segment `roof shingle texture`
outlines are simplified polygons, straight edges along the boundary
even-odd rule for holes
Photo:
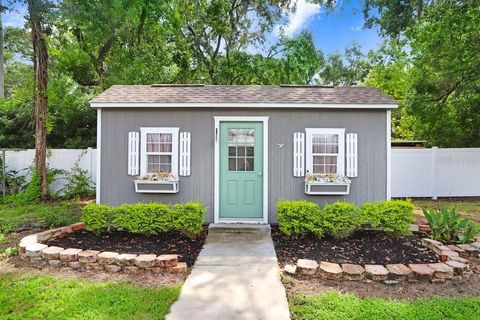
[[[159,86],[141,85],[114,85],[90,101],[94,103],[208,103],[262,103],[297,104],[398,104],[393,99],[376,88],[368,87],[341,87],[297,86],[249,85],[216,85],[194,86],[173,86],[163,85]]]

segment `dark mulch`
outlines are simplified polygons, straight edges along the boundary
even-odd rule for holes
[[[131,233],[123,231],[116,231],[105,233],[98,235],[86,230],[78,231],[65,238],[50,240],[47,244],[51,246],[57,246],[65,248],[69,247],[72,248],[87,249],[103,251],[110,251],[122,253],[143,254],[179,254],[179,261],[185,261],[190,267],[195,262],[207,236],[207,229],[205,228],[198,236],[192,239],[185,235],[179,232],[168,232],[157,235],[149,236]]]
[[[423,247],[420,240],[423,237],[418,232],[410,236],[395,236],[384,232],[368,230],[364,230],[356,232],[346,239],[336,239],[329,237],[325,237],[319,240],[312,236],[290,237],[286,236],[279,232],[278,228],[272,228],[272,236],[277,254],[277,256],[281,264],[294,263],[299,259],[310,259],[314,260],[341,263],[367,264],[422,263],[438,262],[438,258],[434,252]]]

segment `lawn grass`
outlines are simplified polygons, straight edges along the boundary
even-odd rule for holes
[[[0,276],[0,319],[93,319],[97,320],[108,319],[164,319],[174,301],[178,298],[180,287],[144,288],[126,283],[94,283],[83,280],[65,279],[49,276],[36,276],[8,274]]]
[[[452,208],[456,208],[456,212],[462,216],[462,217],[467,218],[480,223],[480,199],[476,198],[471,200],[455,199],[443,199],[435,200],[425,199],[413,200],[416,207],[421,211],[421,209],[439,209],[445,207]]]
[[[386,300],[375,298],[367,298],[363,299],[359,298],[353,294],[344,294],[333,291],[320,295],[311,296],[295,295],[289,298],[291,316],[295,320],[320,319],[324,320],[331,319],[340,320],[344,319],[353,320],[368,320],[373,319],[377,320],[388,319],[411,319],[420,320],[451,319],[449,320],[459,319],[463,320],[470,319],[480,319],[480,297],[456,298],[447,298],[439,297],[430,299],[408,300]]]
[[[68,225],[79,221],[81,213],[80,209],[82,204],[75,202],[55,202],[53,203],[48,203],[24,205],[10,204],[0,204],[0,234],[10,232],[16,227],[29,222],[40,223],[47,228]]]

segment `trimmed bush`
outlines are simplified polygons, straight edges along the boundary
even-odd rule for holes
[[[81,220],[86,224],[86,229],[95,233],[99,233],[103,231],[106,231],[111,223],[111,216],[112,208],[106,205],[89,204],[82,208],[82,215]]]
[[[392,201],[387,201],[375,203],[367,203],[362,206],[360,215],[363,223],[370,223],[373,228],[380,228],[386,232],[390,232],[400,234],[411,234],[410,225],[414,220],[413,208],[414,209],[413,203],[409,200],[390,200]]]
[[[319,221],[326,233],[336,238],[343,238],[347,237],[361,226],[361,220],[359,216],[359,208],[353,204],[345,202],[337,202],[335,203],[326,205],[320,212]]]
[[[277,203],[277,210],[279,226],[281,232],[289,236],[294,235],[294,236],[309,233],[313,234],[319,238],[323,236],[323,230],[321,226],[318,222],[319,220],[320,208],[317,204],[303,200],[294,201],[282,200]]]
[[[144,203],[122,205],[118,207],[111,207],[104,205],[87,205],[83,210],[82,221],[86,223],[86,229],[98,233],[113,228],[130,232],[135,233],[150,235],[171,231],[180,231],[190,236],[198,234],[202,229],[206,209],[201,203],[195,202],[180,204]]]

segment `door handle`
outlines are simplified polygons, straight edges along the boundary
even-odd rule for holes
[[[263,175],[262,172],[257,172],[258,177],[259,176],[262,176]]]

